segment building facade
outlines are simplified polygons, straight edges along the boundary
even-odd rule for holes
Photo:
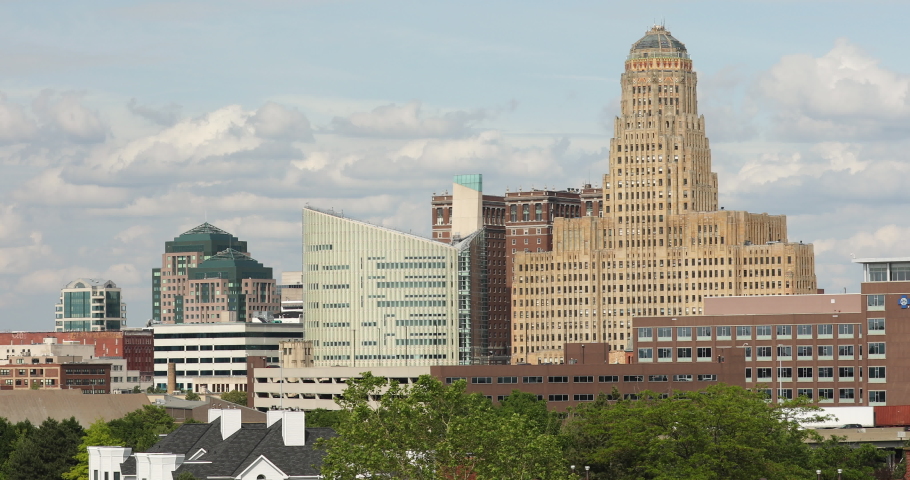
[[[165,243],[165,252],[162,256],[162,267],[153,269],[152,276],[153,323],[177,324],[185,323],[240,322],[250,321],[258,315],[277,314],[280,308],[280,301],[277,296],[276,285],[271,268],[265,267],[249,255],[246,242],[208,223],[204,223]]]
[[[126,326],[126,305],[122,300],[121,291],[112,280],[80,278],[68,283],[61,291],[61,295],[55,309],[55,330],[59,332],[84,331],[118,331]]]
[[[602,215],[555,219],[552,253],[517,252],[512,284],[512,323],[513,363],[527,362],[531,354],[542,362],[557,362],[562,360],[561,345],[565,342],[606,342],[615,350],[630,349],[633,317],[661,315],[697,315],[703,312],[704,298],[718,296],[816,294],[813,245],[788,242],[786,217],[724,210],[718,206],[717,175],[712,171],[709,143],[705,133],[705,120],[697,110],[696,77],[686,47],[658,25],[632,46],[621,79],[622,94],[621,113],[614,121],[614,136],[610,144],[610,170],[603,177]]]
[[[193,390],[199,393],[222,393],[233,390],[246,391],[247,383],[247,357],[266,357],[268,363],[278,364],[280,353],[280,341],[303,338],[302,324],[230,323],[204,324],[159,325],[154,328],[155,358],[154,384],[159,388],[167,388],[167,364],[176,364],[177,389]]]
[[[482,226],[452,245],[345,218],[333,213],[305,207],[303,215],[304,314],[307,340],[312,342],[315,366],[356,366],[419,365],[487,362],[491,354],[488,344],[488,319],[485,233]]]

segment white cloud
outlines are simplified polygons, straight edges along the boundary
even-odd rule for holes
[[[34,120],[28,116],[23,107],[15,103],[9,102],[5,96],[0,93],[0,143],[19,143],[34,139],[38,132],[38,127]]]
[[[453,111],[431,116],[424,116],[422,102],[412,101],[402,105],[393,104],[376,107],[370,112],[354,113],[345,118],[335,117],[332,121],[331,131],[338,134],[353,136],[368,136],[400,138],[454,137],[468,134],[478,123],[496,115],[486,110],[460,111]]]
[[[314,140],[310,124],[307,118],[295,108],[287,108],[273,102],[267,102],[253,115],[249,119],[250,124],[254,127],[256,134],[265,138],[280,140],[312,142]]]
[[[61,175],[62,170],[58,168],[45,170],[25,183],[22,187],[15,190],[11,195],[16,199],[25,204],[59,207],[73,207],[100,206],[116,204],[126,201],[130,195],[128,189],[89,184],[80,184],[70,183],[63,179]]]
[[[181,106],[174,103],[159,108],[155,108],[138,104],[138,101],[133,97],[127,104],[128,111],[136,115],[146,119],[158,125],[167,126],[173,126],[180,118]]]
[[[756,91],[776,104],[775,119],[778,134],[785,138],[864,138],[896,135],[895,127],[907,127],[910,123],[910,76],[882,68],[879,61],[845,39],[839,39],[828,53],[817,59],[803,54],[786,56],[759,79]]]
[[[68,140],[78,143],[95,143],[104,141],[107,135],[108,128],[99,117],[97,112],[91,110],[82,104],[82,94],[77,92],[65,92],[58,94],[52,90],[44,90],[32,101],[32,109],[45,126],[53,131],[59,132]]]

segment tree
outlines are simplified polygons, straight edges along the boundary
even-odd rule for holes
[[[546,401],[539,399],[535,394],[513,390],[509,396],[503,399],[497,411],[501,416],[509,416],[517,414],[527,419],[530,425],[534,426],[536,431],[555,435],[559,433],[560,428],[562,421],[560,414],[556,412],[548,410]]]
[[[137,385],[133,387],[132,392],[132,393],[136,394],[141,393],[141,388]]]
[[[326,427],[335,429],[343,420],[346,412],[342,410],[329,410],[321,408],[307,412],[306,419],[307,427],[317,428]]]
[[[804,441],[812,434],[799,428],[797,419],[816,416],[812,407],[808,407],[805,399],[770,404],[762,394],[732,386],[714,385],[700,392],[676,393],[666,398],[652,392],[639,392],[639,400],[611,401],[603,394],[594,402],[576,408],[565,428],[570,459],[577,465],[591,465],[592,478],[630,479],[695,478],[709,480],[758,478],[777,479],[808,478],[812,462],[812,453]]]
[[[836,478],[837,469],[842,469],[842,480],[859,480],[873,478],[873,473],[875,469],[882,466],[887,456],[885,452],[876,448],[872,444],[854,445],[845,443],[846,437],[831,436],[819,442],[813,452],[813,469],[822,470],[823,478]]]
[[[188,471],[184,471],[175,477],[175,480],[200,480]]]
[[[109,425],[103,419],[98,419],[86,430],[78,449],[75,459],[78,463],[67,472],[63,473],[62,477],[66,480],[89,480],[88,467],[89,455],[87,449],[90,446],[123,446],[123,441],[115,437]]]
[[[319,443],[319,447],[327,449],[321,474],[327,478],[359,478],[371,477],[413,479],[484,480],[508,478],[518,480],[537,478],[544,480],[567,478],[568,470],[563,460],[559,440],[556,436],[538,432],[534,421],[517,413],[506,414],[497,412],[486,398],[478,394],[466,394],[463,380],[447,387],[431,376],[422,376],[410,387],[365,372],[361,378],[349,380],[347,389],[337,402],[346,413],[336,428],[338,436]]]
[[[159,441],[159,435],[169,433],[177,428],[172,418],[168,415],[163,407],[151,405],[144,405],[143,407],[129,413],[122,418],[113,420],[108,423],[113,437],[123,440],[123,446],[132,448],[134,452],[143,452]]]
[[[199,401],[201,398],[199,394],[191,390],[189,390],[185,395],[185,400],[192,401]]]
[[[61,478],[62,474],[70,470],[76,463],[75,458],[83,431],[81,427],[73,418],[61,422],[48,418],[36,429],[18,439],[15,449],[4,466],[4,479],[9,480],[57,480]]]
[[[223,400],[243,406],[247,406],[247,396],[246,392],[242,392],[237,390],[233,390],[222,394],[220,398]]]

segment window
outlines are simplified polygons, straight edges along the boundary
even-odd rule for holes
[[[598,379],[599,383],[615,383],[619,381],[618,379],[618,375],[607,375],[603,376],[599,376]]]
[[[833,325],[829,324],[823,324],[817,326],[818,334],[818,338],[833,338]]]
[[[751,339],[751,334],[752,330],[751,326],[736,326],[736,333],[737,339]]]
[[[797,389],[797,396],[800,397],[804,397],[810,400],[814,399],[813,398],[813,389],[809,388],[801,388]]]
[[[854,355],[854,345],[838,345],[838,353],[839,359],[851,359]]]
[[[594,395],[592,394],[575,394],[573,398],[574,398],[574,401],[593,401],[594,399]]]
[[[818,367],[818,377],[821,382],[825,380],[829,381],[833,380],[833,375],[834,371],[833,367]]]
[[[798,338],[811,338],[812,334],[812,325],[797,325],[797,334]]]
[[[833,400],[834,396],[834,389],[830,388],[819,388],[818,391],[818,397],[819,401]]]
[[[668,380],[668,376],[666,375],[649,375],[649,382],[667,382]]]
[[[551,376],[549,377],[548,378],[548,383],[568,383],[568,376]]]
[[[732,328],[728,326],[717,326],[716,329],[717,338],[720,339],[727,339],[727,340],[731,338],[731,332]]]
[[[751,382],[752,380],[752,368],[745,368],[745,379],[747,382]]]
[[[761,368],[757,368],[757,378],[760,380],[770,380],[772,377],[772,368],[763,367]]]
[[[491,384],[492,382],[492,378],[490,377],[472,377],[471,379],[471,383],[474,384]]]
[[[852,381],[854,378],[854,367],[839,367],[838,370],[839,376],[839,380],[844,381]]]
[[[760,325],[756,327],[756,332],[757,338],[762,339],[770,339],[771,335],[771,325]]]
[[[652,338],[653,329],[649,327],[644,327],[646,328],[638,328],[638,339],[641,340],[645,340],[650,341]]]
[[[818,355],[819,359],[833,359],[833,346],[829,345],[821,345],[817,347],[818,349]]]
[[[593,376],[577,376],[573,377],[573,382],[576,383],[593,383]]]
[[[869,390],[869,403],[879,403],[883,404],[886,403],[886,398],[885,391],[877,391]]]
[[[885,309],[884,295],[867,295],[867,310],[872,311],[881,311]]]
[[[672,361],[672,348],[658,348],[657,351],[658,357],[658,361]]]
[[[868,324],[867,330],[869,335],[881,335],[885,334],[885,318],[871,318],[867,320]]]
[[[644,382],[643,375],[627,375],[623,377],[623,381],[626,382]]]
[[[845,403],[853,403],[855,396],[855,390],[852,388],[839,388],[839,401]]]
[[[812,346],[797,346],[797,355],[798,359],[803,360],[812,358]]]
[[[673,381],[676,382],[689,382],[693,381],[693,376],[690,374],[678,374],[673,376]]]
[[[792,368],[790,367],[778,367],[777,370],[777,377],[779,380],[784,379],[791,379],[792,377]]]
[[[458,381],[465,380],[467,379],[463,377],[446,377],[445,382],[447,384],[452,384]]]
[[[886,367],[882,366],[878,366],[874,367],[868,367],[868,375],[870,383],[883,383],[886,378]]]
[[[887,281],[887,265],[881,264],[871,264],[866,268],[868,268],[869,280],[870,282]]]
[[[641,361],[651,361],[653,358],[653,348],[638,348],[638,359]]]
[[[500,384],[518,384],[517,377],[498,377],[497,379],[497,383]]]
[[[790,346],[778,346],[777,349],[777,357],[779,358],[784,357],[788,357],[786,358],[792,357],[792,347]]]
[[[715,374],[699,374],[697,378],[699,382],[704,381],[717,381],[717,375]]]
[[[776,325],[776,334],[777,338],[792,338],[792,325]]]
[[[885,342],[870,342],[868,345],[868,350],[869,358],[885,358]]]
[[[658,335],[658,340],[672,340],[672,327],[657,327]]]
[[[711,340],[711,326],[701,326],[697,328],[697,340]]]
[[[677,361],[691,361],[692,357],[692,347],[681,347],[677,349]]]
[[[768,346],[760,346],[756,348],[757,357],[761,360],[770,360],[772,355],[772,347]]]
[[[697,361],[712,361],[712,347],[697,347]]]
[[[852,338],[854,334],[854,324],[838,324],[838,338]]]
[[[792,389],[778,389],[778,399],[792,399]]]
[[[801,381],[805,380],[807,381],[812,380],[813,376],[813,368],[809,367],[797,367],[797,378]]]
[[[553,402],[557,402],[568,401],[569,396],[565,394],[550,394],[552,395],[548,395],[548,401]]]
[[[543,377],[541,376],[529,376],[527,377],[523,377],[522,379],[522,383],[527,384],[539,383],[543,383]]]
[[[677,327],[677,340],[691,340],[692,335],[692,331],[691,327]]]

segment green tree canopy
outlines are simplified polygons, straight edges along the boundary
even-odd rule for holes
[[[608,401],[605,394],[592,403],[580,406],[574,411],[565,429],[570,459],[577,465],[590,465],[593,479],[642,479],[695,478],[707,480],[748,479],[766,478],[770,480],[808,478],[812,474],[812,453],[805,441],[811,433],[798,427],[797,418],[814,416],[814,409],[807,406],[804,399],[777,404],[768,402],[763,395],[734,386],[714,385],[701,392],[677,393],[666,398],[652,392],[641,392],[638,400]]]
[[[123,446],[123,441],[113,436],[110,426],[103,419],[98,419],[86,430],[81,442],[78,447],[78,452],[75,456],[76,464],[67,472],[63,473],[62,477],[66,480],[89,480],[88,468],[89,456],[87,449],[90,446]]]
[[[503,399],[497,411],[501,416],[511,416],[516,414],[526,419],[535,429],[538,433],[558,434],[562,421],[562,417],[559,413],[548,410],[546,401],[539,399],[535,394],[513,390],[508,397]]]
[[[326,427],[335,429],[341,422],[346,414],[345,410],[329,410],[321,408],[307,412],[306,421],[307,427],[319,428],[320,427]]]
[[[192,401],[199,401],[201,398],[199,394],[191,390],[189,390],[185,395],[185,400]]]
[[[63,474],[71,469],[76,463],[75,456],[84,431],[74,418],[68,419],[62,422],[48,418],[37,428],[19,437],[15,447],[4,467],[4,479],[9,480],[59,480]]]
[[[327,478],[349,479],[375,477],[381,478],[458,480],[472,478],[479,480],[507,479],[520,480],[539,478],[543,480],[567,478],[568,469],[564,463],[558,437],[538,432],[536,422],[517,413],[507,414],[497,412],[486,398],[478,394],[466,395],[463,381],[447,387],[431,376],[422,376],[414,385],[406,386],[366,372],[361,378],[349,380],[347,389],[337,402],[346,413],[335,429],[339,436],[319,443],[328,450],[321,473]]]
[[[223,400],[243,406],[247,406],[247,393],[236,390],[233,390],[222,394],[220,398]]]
[[[159,435],[169,433],[177,428],[172,418],[168,415],[163,407],[151,405],[144,405],[143,407],[129,413],[121,418],[110,421],[109,425],[113,436],[123,441],[122,445],[132,448],[134,452],[143,452],[159,441]]]

